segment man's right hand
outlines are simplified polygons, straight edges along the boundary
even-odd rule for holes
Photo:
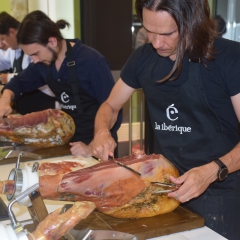
[[[113,156],[114,150],[117,145],[115,141],[111,136],[111,135],[110,131],[105,129],[106,130],[100,130],[96,133],[92,142],[91,151],[93,156],[94,156],[104,161],[107,161],[109,157],[109,156]]]

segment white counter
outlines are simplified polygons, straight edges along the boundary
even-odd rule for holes
[[[188,231],[178,233],[160,237],[152,238],[150,239],[153,240],[208,240],[226,240],[226,239],[210,229],[206,227],[202,227],[204,228],[200,228]],[[20,221],[30,220],[31,219],[27,209],[27,207],[18,205],[19,204],[15,203],[12,208],[17,220]],[[83,157],[74,158],[71,156],[63,156],[65,157],[51,158],[42,160],[38,160],[36,161],[40,163],[45,161],[64,160],[71,160],[76,159],[88,162],[89,166],[95,164],[96,162],[97,161],[91,158],[81,158]],[[0,180],[4,180],[8,179],[8,176],[10,172],[15,166],[15,164],[6,164],[4,165],[0,165]],[[48,200],[44,200],[47,209],[49,213],[61,207],[68,202],[54,201]],[[1,195],[2,198],[7,205],[8,203],[6,196]],[[1,223],[6,224],[4,225],[9,224],[10,221],[1,221]],[[25,164],[29,162],[25,162],[21,164]],[[33,163],[33,161],[30,162]]]

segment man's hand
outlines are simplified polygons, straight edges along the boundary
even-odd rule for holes
[[[74,143],[69,143],[71,147],[70,150],[72,155],[75,156],[91,157],[91,144],[90,146],[91,142],[89,145],[87,145],[82,142],[72,142]]]
[[[212,162],[211,163],[204,165],[203,166],[194,168],[190,170],[181,176],[177,178],[175,178],[171,176],[170,179],[174,184],[181,185],[181,187],[176,191],[169,193],[168,196],[171,197],[175,198],[182,203],[190,200],[197,197],[203,193],[208,187],[209,185],[217,179],[217,173],[219,168],[217,164],[216,164]]]
[[[115,141],[111,136],[111,134],[109,130],[99,130],[95,135],[91,145],[91,149],[92,155],[105,161],[106,159],[107,161],[109,156],[113,156],[114,150],[117,145]]]
[[[8,82],[8,74],[6,73],[2,73],[1,76],[1,81],[4,85],[5,84]]]
[[[0,99],[0,118],[2,118],[3,116],[7,116],[12,112],[11,103],[13,98],[14,100],[14,94],[11,90],[7,89],[6,88],[3,92],[3,93]]]
[[[0,100],[0,118],[4,117],[2,116],[7,116],[12,112],[11,103],[11,99],[7,97],[1,97]]]

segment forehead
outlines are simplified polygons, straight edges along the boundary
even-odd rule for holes
[[[164,11],[152,11],[145,8],[143,8],[143,25],[148,31],[160,34],[162,34],[176,30],[177,26],[177,25],[174,19],[168,12]]]
[[[20,44],[20,46],[27,55],[31,55],[30,56],[39,52],[46,49],[47,48],[37,43],[34,43],[30,44],[26,44],[28,45]]]

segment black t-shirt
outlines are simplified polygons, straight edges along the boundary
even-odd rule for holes
[[[234,111],[230,97],[240,93],[240,43],[221,38],[216,39],[214,44],[216,55],[215,60],[211,62],[207,62],[207,67],[201,64],[200,69],[203,86],[209,105],[218,117],[223,127],[223,131],[230,141],[236,144],[239,140],[237,128],[238,124],[238,120]],[[149,66],[154,55],[158,55],[155,50],[150,43],[137,49],[130,57],[122,69],[121,78],[126,84],[135,89],[144,87],[143,81],[146,81]],[[152,79],[157,81],[162,79],[169,74],[175,62],[169,58],[165,58],[158,56],[158,59],[154,66],[151,76]],[[167,81],[163,83],[159,83],[160,87],[165,90],[176,88],[184,83],[188,79],[189,69],[189,60],[187,54],[185,54],[181,74],[175,81]],[[161,59],[161,65],[159,63]]]

